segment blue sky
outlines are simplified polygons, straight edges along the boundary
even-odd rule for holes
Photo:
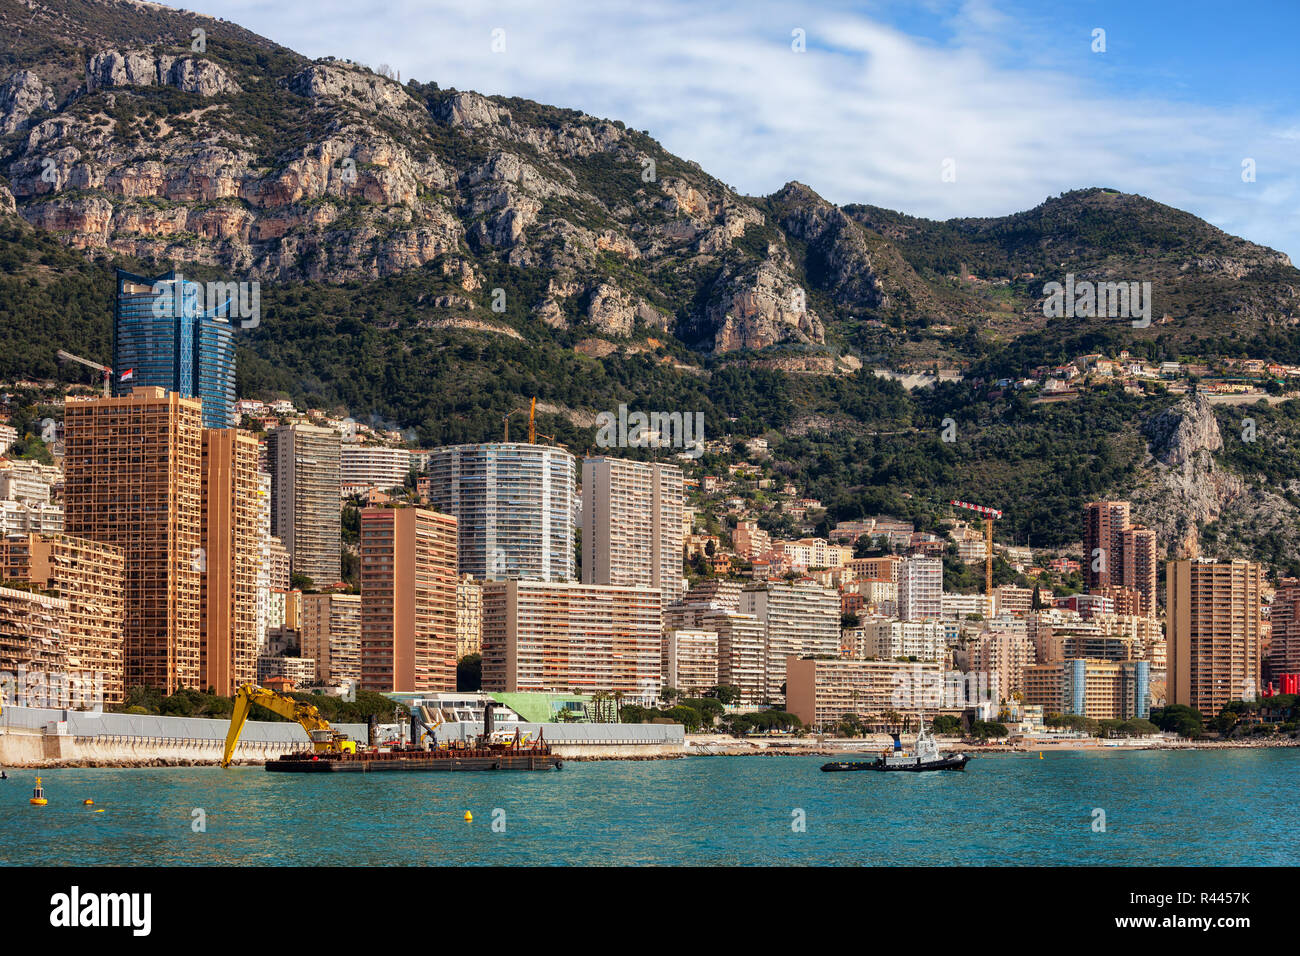
[[[1065,190],[1099,184],[1142,194],[1196,214],[1232,233],[1300,258],[1300,63],[1295,51],[1300,2],[1031,2],[1027,0],[943,0],[796,3],[765,0],[637,0],[457,0],[314,0],[308,5],[269,0],[202,0],[201,12],[224,17],[310,56],[333,55],[400,70],[403,77],[486,93],[519,96],[625,121],[745,194],[767,194],[797,179],[836,203],[869,203],[933,218],[1000,215],[1024,209]],[[491,33],[504,29],[505,50],[493,52]],[[1245,160],[1253,160],[1254,182],[1242,181]],[[795,30],[803,31],[805,52],[792,49]],[[1104,30],[1105,51],[1095,50],[1094,30]]]

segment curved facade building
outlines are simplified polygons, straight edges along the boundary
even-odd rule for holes
[[[203,311],[203,287],[170,272],[155,278],[141,277],[118,269],[113,348],[113,395],[129,395],[136,386],[157,386],[185,397],[201,399],[204,428],[230,428],[235,397],[235,346],[233,329],[228,320],[212,311]]]
[[[477,580],[530,580],[554,582],[572,581],[575,572],[574,529],[576,458],[560,447],[523,443],[486,443],[443,447],[430,452],[428,469],[431,482],[430,505],[439,511],[454,516],[458,522],[458,567],[460,574],[472,574]]]

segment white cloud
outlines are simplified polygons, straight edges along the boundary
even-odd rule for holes
[[[864,202],[935,218],[996,215],[1026,209],[1063,190],[1098,185],[1136,192],[1201,216],[1229,231],[1288,252],[1300,249],[1295,210],[1300,184],[1293,162],[1297,118],[1280,123],[1250,113],[1115,95],[1101,82],[1110,63],[1059,54],[1072,40],[1041,31],[1048,25],[1009,20],[986,0],[964,3],[949,16],[944,43],[909,35],[857,11],[794,9],[764,0],[705,11],[693,0],[621,5],[582,0],[557,5],[523,0],[427,4],[370,0],[318,0],[310,5],[271,4],[258,0],[210,0],[204,11],[223,16],[310,56],[332,54],[399,69],[404,77],[493,94],[514,95],[623,120],[742,192],[764,195],[797,178],[836,203]],[[1259,164],[1256,184],[1240,181],[1241,158],[1251,156]],[[807,31],[807,53],[792,52],[789,36],[796,27]],[[506,30],[506,52],[491,53],[491,30]],[[956,160],[957,182],[940,181],[944,158]]]

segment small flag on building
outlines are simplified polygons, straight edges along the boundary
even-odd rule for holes
[[[133,378],[134,369],[132,368],[122,373],[120,377],[120,381],[125,381],[129,380]]]

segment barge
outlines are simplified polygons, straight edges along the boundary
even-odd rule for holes
[[[483,731],[473,743],[438,741],[437,732],[443,718],[433,718],[424,706],[414,707],[410,714],[410,741],[389,746],[379,745],[373,717],[369,743],[365,747],[330,726],[316,706],[255,685],[245,684],[237,692],[221,766],[230,767],[241,731],[254,703],[297,722],[304,728],[312,749],[285,754],[263,765],[268,772],[311,773],[353,772],[540,770],[561,769],[562,761],[543,740],[528,740],[517,727],[512,739],[508,732],[494,730],[495,701],[485,702]]]
[[[559,770],[564,763],[547,745],[528,747],[477,747],[422,750],[417,748],[362,750],[352,753],[322,753],[302,752],[283,755],[264,764],[267,771],[299,773],[432,771]]]

